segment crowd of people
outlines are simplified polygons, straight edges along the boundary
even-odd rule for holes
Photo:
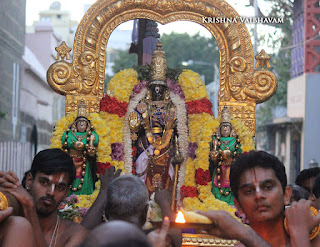
[[[80,224],[58,217],[57,212],[59,204],[65,199],[76,176],[76,170],[71,157],[61,149],[48,149],[40,152],[35,156],[30,171],[26,175],[23,185],[12,171],[6,172],[0,172],[0,187],[2,192],[12,194],[23,208],[23,216],[13,216],[11,206],[6,210],[0,212],[0,246],[10,247],[15,246],[35,246],[40,247],[77,246],[81,247],[146,246],[160,247],[165,246],[182,246],[182,234],[180,229],[170,228],[170,221],[174,221],[175,213],[171,207],[170,193],[164,189],[156,192],[155,199],[162,211],[163,221],[161,229],[143,230],[147,217],[149,195],[147,186],[137,177],[133,175],[120,175],[121,171],[112,167],[101,176],[101,188],[97,198]],[[320,168],[312,168],[304,170],[297,177],[294,185],[287,186],[287,178],[284,165],[274,156],[262,151],[252,151],[241,155],[232,163],[230,171],[230,186],[235,198],[234,203],[238,210],[245,214],[251,226],[246,226],[235,219],[225,211],[219,211],[197,212],[211,219],[213,223],[207,230],[209,234],[226,239],[235,239],[240,242],[235,246],[270,246],[275,247],[320,246],[320,237],[313,229],[320,224],[320,214],[313,216],[310,210],[310,205],[320,210]]]

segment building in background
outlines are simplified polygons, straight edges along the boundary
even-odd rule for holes
[[[78,21],[71,20],[71,16],[69,12],[70,11],[67,11],[61,10],[61,3],[58,1],[54,1],[50,6],[48,10],[43,10],[39,12],[40,22],[50,22],[54,28],[54,30],[55,34],[60,36],[59,38],[63,41],[67,42],[66,43],[69,47],[73,47],[74,37],[78,25]],[[38,22],[34,22],[33,26],[27,27],[27,33],[31,33],[34,32],[34,28]]]
[[[287,84],[287,110],[286,115],[280,118],[275,118],[272,123],[264,124],[257,132],[257,149],[263,149],[278,156],[286,166],[289,182],[293,182],[300,170],[319,164],[320,160],[320,152],[318,144],[320,140],[320,99],[319,95],[320,89],[320,42],[319,38],[320,26],[318,20],[320,13],[319,1],[309,0],[294,0],[294,7],[292,37],[291,70],[291,78]]]

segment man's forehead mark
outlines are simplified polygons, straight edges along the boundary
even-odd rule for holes
[[[63,181],[64,177],[65,174],[63,173],[64,174],[60,174],[59,183],[61,183]]]

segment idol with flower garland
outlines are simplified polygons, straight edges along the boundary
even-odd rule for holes
[[[62,144],[63,150],[69,154],[72,158],[76,169],[76,178],[71,186],[70,194],[85,195],[89,195],[93,193],[95,180],[95,157],[97,146],[98,146],[99,138],[95,131],[93,126],[87,117],[87,112],[85,103],[81,101],[78,107],[78,113],[76,118],[68,128],[66,132],[62,135]]]
[[[240,140],[231,124],[231,119],[229,110],[225,105],[221,113],[221,119],[220,124],[218,130],[213,134],[212,139],[210,155],[210,162],[211,160],[210,168],[212,175],[212,192],[214,196],[218,199],[228,203],[229,205],[233,205],[234,196],[231,190],[229,177],[231,164],[235,157],[242,153],[240,142]]]
[[[182,163],[183,159],[179,151],[177,124],[177,109],[170,96],[170,91],[166,82],[166,59],[164,51],[162,49],[162,44],[158,42],[157,49],[153,52],[151,67],[151,80],[148,82],[146,95],[138,103],[135,108],[129,115],[129,126],[131,133],[131,137],[133,145],[136,149],[136,153],[133,159],[136,165],[135,174],[141,178],[146,184],[150,195],[157,189],[166,189],[172,192],[174,189],[174,177],[176,176],[174,167]]]

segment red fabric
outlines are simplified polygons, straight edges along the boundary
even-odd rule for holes
[[[205,98],[204,98],[200,100],[190,101],[192,102],[186,102],[187,108],[187,113],[190,114],[209,113],[207,114],[213,115],[212,106],[212,105],[211,101]]]
[[[110,169],[111,165],[109,162],[103,163],[99,162],[95,163],[97,164],[97,173],[100,174],[104,175],[105,173],[106,168]]]
[[[180,190],[180,192],[181,200],[182,200],[186,197],[198,197],[198,192],[196,187],[192,186],[182,186]]]
[[[100,111],[107,112],[112,114],[116,114],[120,117],[124,116],[126,113],[128,105],[128,103],[124,102],[119,102],[116,97],[111,97],[107,95],[106,95],[101,99],[100,104]]]
[[[198,168],[196,171],[195,176],[196,183],[200,185],[207,185],[210,181],[211,183],[210,172],[209,170],[204,171],[202,168]]]

